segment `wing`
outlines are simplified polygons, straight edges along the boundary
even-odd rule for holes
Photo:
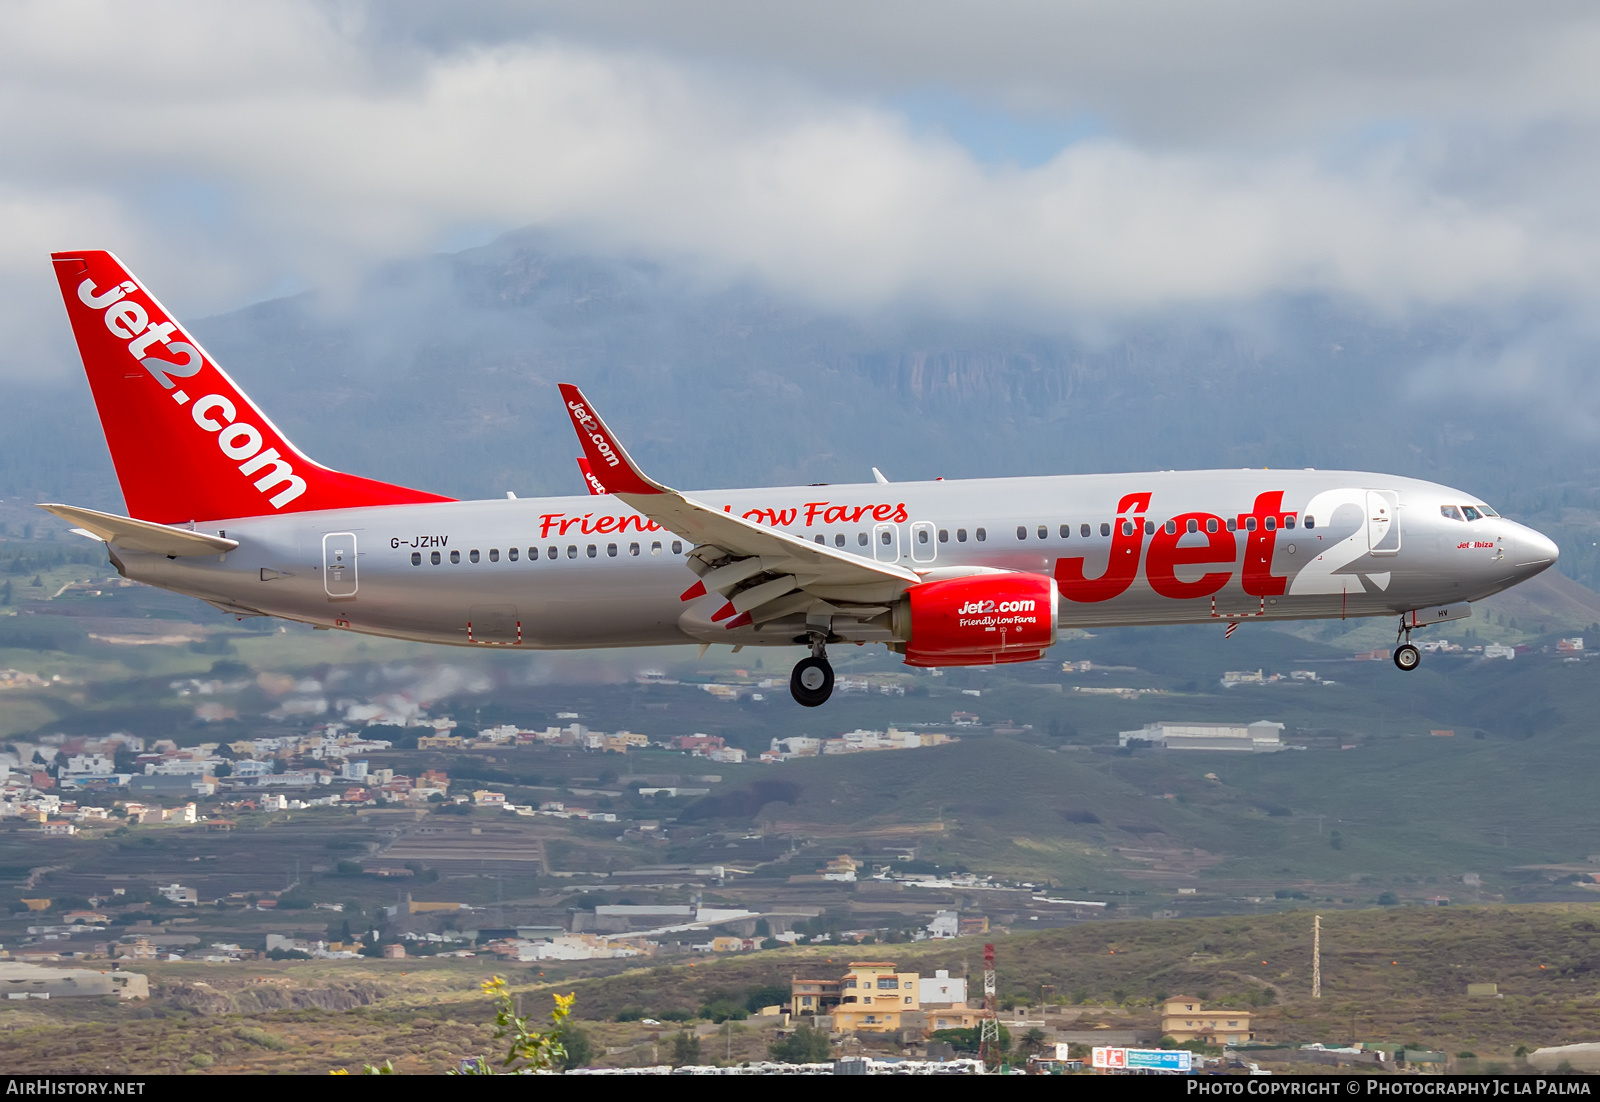
[[[715,591],[730,599],[712,618],[731,628],[804,612],[810,617],[842,613],[857,619],[883,615],[894,600],[923,579],[898,565],[867,560],[743,518],[688,497],[644,475],[578,388],[564,383],[559,387],[591,470],[609,492],[645,516],[695,545],[687,563],[700,579],[681,596],[685,602]]]
[[[175,557],[224,553],[239,546],[238,541],[153,522],[134,519],[78,507],[49,503],[38,506],[109,544],[130,550],[157,553]]]

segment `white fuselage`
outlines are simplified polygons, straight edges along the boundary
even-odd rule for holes
[[[898,564],[933,579],[989,568],[1050,574],[1060,586],[1060,626],[1188,623],[1246,617],[1278,620],[1386,615],[1483,599],[1545,569],[1556,560],[1556,547],[1540,533],[1490,512],[1474,495],[1408,478],[1357,472],[1236,470],[1037,477],[724,490],[690,494],[701,502],[870,559]],[[728,630],[710,616],[724,601],[717,593],[686,602],[679,596],[696,579],[684,562],[690,546],[608,495],[399,505],[198,522],[196,530],[223,533],[240,545],[222,556],[176,558],[117,550],[114,559],[127,577],[201,598],[229,611],[277,616],[321,626],[431,642],[553,649],[707,643],[791,645],[797,626],[783,621]],[[886,619],[839,628],[844,641],[893,641]]]

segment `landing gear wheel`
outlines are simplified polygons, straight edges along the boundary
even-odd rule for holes
[[[826,658],[813,656],[803,659],[794,667],[791,677],[791,694],[797,703],[805,707],[816,707],[825,703],[830,697],[833,690],[835,678],[831,665]]]
[[[1393,660],[1395,664],[1401,671],[1408,672],[1415,670],[1420,663],[1420,652],[1416,646],[1406,643],[1396,648],[1393,655]]]

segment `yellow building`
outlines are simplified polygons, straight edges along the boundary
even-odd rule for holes
[[[792,975],[791,990],[791,1014],[795,1016],[806,1015],[829,1014],[840,1002],[840,979],[803,979]]]
[[[902,1014],[919,1010],[918,973],[898,973],[893,962],[851,962],[849,970],[841,980],[839,1005],[833,1010],[834,1030],[841,1032],[858,1031],[895,1031],[901,1028]]]
[[[1174,996],[1163,1003],[1162,1032],[1176,1042],[1199,1041],[1209,1045],[1239,1044],[1253,1040],[1250,1024],[1250,1012],[1230,1010],[1203,1010],[1199,999],[1187,996]]]
[[[927,1029],[931,1031],[950,1029],[969,1029],[978,1027],[985,1014],[984,1009],[969,1007],[963,1001],[927,1010]]]
[[[649,739],[647,735],[626,731],[620,731],[604,736],[603,752],[625,753],[632,749],[647,749],[649,745]]]

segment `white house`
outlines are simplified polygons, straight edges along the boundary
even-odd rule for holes
[[[924,1005],[947,1005],[966,1002],[966,978],[951,978],[947,970],[938,969],[933,977],[919,977],[918,986],[919,1004]],[[954,916],[956,912],[940,912]]]

